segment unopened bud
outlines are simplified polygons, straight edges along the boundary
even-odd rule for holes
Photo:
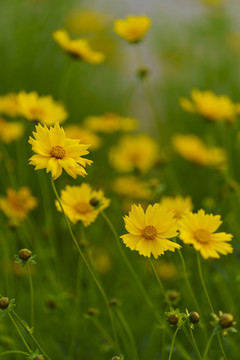
[[[34,360],[44,360],[44,357],[40,355],[39,355],[35,357],[34,356]]]
[[[87,314],[90,316],[95,316],[97,314],[98,310],[95,308],[88,308],[87,310]]]
[[[222,328],[228,328],[232,326],[234,319],[233,315],[228,313],[223,313],[220,317],[219,322]]]
[[[172,302],[173,302],[178,299],[180,294],[178,294],[180,293],[174,290],[170,291],[169,291],[167,295],[169,300]]]
[[[99,199],[96,197],[94,197],[90,199],[90,205],[94,207],[97,207],[99,204]]]
[[[18,254],[18,256],[21,260],[26,261],[30,258],[32,254],[30,250],[26,249],[21,249]]]
[[[196,312],[191,312],[189,315],[189,319],[191,323],[195,324],[199,322],[200,318],[199,314]]]
[[[118,299],[117,298],[113,298],[109,300],[108,305],[111,306],[116,306],[118,302]]]
[[[179,319],[178,315],[176,314],[170,314],[167,319],[168,319],[168,322],[172,325],[176,325],[178,323]]]
[[[6,297],[1,297],[0,300],[0,309],[2,309],[2,310],[7,308],[8,307],[10,303],[8,298]]]

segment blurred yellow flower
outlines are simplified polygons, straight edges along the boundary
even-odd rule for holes
[[[60,47],[70,55],[73,57],[91,64],[95,65],[100,63],[104,61],[105,56],[102,52],[94,51],[90,48],[88,41],[88,40],[83,38],[79,39],[71,40],[68,34],[65,30],[61,29],[54,32],[53,35],[54,40],[58,43]]]
[[[79,35],[85,33],[95,33],[104,30],[107,24],[108,15],[104,13],[96,11],[94,11],[91,9],[86,9],[82,8],[80,9],[75,9],[69,12],[67,15],[66,19],[65,24],[68,30],[73,33]]]
[[[56,122],[61,123],[65,121],[68,115],[64,107],[61,103],[55,102],[51,96],[40,96],[35,92],[26,93],[25,91],[21,91],[17,97],[19,110],[19,114],[26,118],[27,120],[40,122],[45,125],[50,126],[55,124]]]
[[[89,153],[88,149],[89,145],[81,144],[79,140],[70,139],[66,137],[64,129],[60,127],[57,122],[54,127],[48,128],[39,124],[36,127],[36,132],[33,132],[34,138],[30,137],[28,142],[32,145],[32,149],[36,154],[29,159],[30,164],[35,166],[35,170],[43,169],[46,168],[46,173],[51,172],[54,180],[58,178],[62,173],[62,168],[71,176],[75,178],[79,175],[84,176],[86,175],[85,166],[89,165],[93,162],[85,158],[81,157]]]
[[[19,139],[23,135],[24,131],[24,127],[22,123],[10,121],[6,121],[5,119],[1,118],[0,119],[0,140],[5,143],[11,143],[11,142]]]
[[[151,19],[146,16],[133,16],[131,15],[126,17],[126,19],[119,19],[115,20],[114,25],[114,32],[121,37],[128,41],[128,42],[135,43],[139,42],[144,36],[146,34],[152,23]]]
[[[227,95],[217,95],[210,91],[201,91],[197,89],[192,89],[191,94],[192,102],[185,97],[181,97],[179,100],[180,105],[184,110],[188,112],[197,113],[201,115],[205,118],[210,121],[215,121],[215,122],[224,120],[230,122],[234,122],[236,115],[236,106]]]
[[[109,255],[106,251],[104,251],[101,249],[93,249],[93,260],[94,266],[98,273],[103,274],[105,274],[109,272],[112,268],[112,261]]]
[[[172,143],[175,150],[184,158],[189,161],[199,165],[213,167],[221,168],[225,166],[227,161],[226,155],[223,149],[216,147],[211,147],[207,148],[200,138],[194,135],[187,135],[177,134],[172,137]]]
[[[122,235],[121,237],[125,245],[132,250],[137,250],[140,254],[151,258],[151,253],[156,258],[168,250],[173,251],[182,247],[178,244],[167,239],[177,236],[177,226],[173,211],[166,212],[165,209],[158,204],[149,205],[145,213],[144,212],[141,205],[132,205],[131,211],[129,212],[129,216],[124,216],[125,227],[129,234]]]
[[[174,197],[163,197],[160,202],[160,205],[164,207],[166,210],[167,211],[174,211],[174,217],[179,220],[186,211],[186,210],[190,210],[190,212],[193,208],[191,197],[188,197],[190,196],[184,198],[181,196],[178,196]]]
[[[100,212],[104,209],[109,206],[110,200],[104,197],[104,194],[102,190],[93,190],[87,183],[83,183],[79,186],[66,186],[65,190],[61,190],[61,200],[63,208],[65,212],[69,218],[74,224],[81,220],[85,227],[90,225],[93,221],[94,222]],[[61,209],[58,202],[56,201],[57,210],[61,211]]]
[[[113,113],[107,113],[100,116],[90,116],[85,119],[84,124],[86,127],[93,131],[99,132],[112,133],[116,131],[121,131],[130,132],[136,130],[138,125],[137,120],[133,118],[129,117],[123,117],[117,114]]]
[[[77,139],[81,140],[82,143],[90,144],[90,146],[89,146],[91,151],[97,150],[101,145],[101,141],[100,137],[93,132],[89,130],[84,128],[77,125],[72,124],[66,126],[65,129],[66,136],[71,139]]]
[[[220,215],[206,214],[205,215],[205,211],[202,209],[196,213],[188,212],[185,213],[179,223],[180,239],[186,244],[192,244],[197,251],[200,251],[201,255],[206,259],[210,257],[213,258],[219,258],[221,254],[225,255],[229,253],[232,253],[233,249],[231,245],[227,242],[231,241],[233,236],[224,232],[216,233],[215,232],[219,227],[222,223]]]
[[[153,138],[146,134],[139,134],[134,136],[128,135],[121,138],[119,144],[110,149],[109,158],[111,165],[117,170],[121,172],[128,172],[136,170],[145,173],[153,167],[159,158],[158,147],[157,142]]]
[[[11,117],[16,117],[18,114],[18,105],[17,94],[13,93],[9,93],[9,94],[1,96],[0,97],[0,114],[5,115]]]
[[[152,193],[150,189],[149,184],[145,181],[143,181],[133,176],[123,176],[114,180],[112,186],[113,191],[114,191],[118,194],[128,198],[137,199],[149,199],[152,197]]]
[[[174,263],[171,262],[161,261],[156,267],[157,272],[159,276],[161,279],[166,281],[175,279],[178,275],[178,271]]]
[[[5,197],[1,197],[0,200],[0,208],[8,218],[18,220],[22,220],[26,218],[27,218],[29,212],[35,208],[36,208],[38,202],[36,198],[32,196],[30,189],[27,187],[22,187],[17,191],[11,188],[7,188],[7,196]]]

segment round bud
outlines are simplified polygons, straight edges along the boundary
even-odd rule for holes
[[[90,205],[94,207],[97,207],[99,204],[99,199],[96,197],[94,197],[90,199]]]
[[[40,355],[39,355],[35,357],[34,356],[34,360],[44,360],[44,357]]]
[[[0,309],[6,309],[9,305],[10,303],[8,298],[7,297],[4,297],[0,298]]]
[[[191,323],[195,324],[199,322],[200,318],[199,314],[196,312],[191,312],[189,315],[189,319]]]
[[[177,298],[178,300],[179,294],[180,293],[174,290],[170,291],[168,293],[168,299],[172,302],[176,300]]]
[[[138,69],[137,74],[140,79],[142,79],[146,78],[149,74],[149,69],[146,67],[142,67]]]
[[[90,316],[95,316],[97,313],[98,312],[96,308],[88,308],[87,310],[87,314]]]
[[[110,360],[120,360],[120,357],[116,356],[115,356]]]
[[[232,326],[234,319],[232,314],[227,313],[223,313],[220,317],[219,322],[222,328],[228,328]]]
[[[172,325],[176,325],[178,322],[179,318],[177,314],[170,314],[168,317],[168,322]]]
[[[46,301],[46,306],[51,309],[53,309],[57,308],[57,305],[55,301],[51,299],[50,299]]]
[[[113,298],[109,300],[108,305],[111,306],[116,306],[118,302],[117,298]]]
[[[32,254],[30,250],[26,249],[21,249],[18,254],[18,256],[21,260],[26,261],[30,258]]]

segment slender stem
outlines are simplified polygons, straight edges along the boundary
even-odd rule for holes
[[[164,287],[156,270],[155,266],[152,260],[151,259],[150,257],[149,260],[149,261],[152,268],[153,272],[160,287],[162,294],[163,294],[168,305],[171,306],[171,303],[168,298],[165,291]]]
[[[33,329],[34,325],[34,296],[33,285],[31,273],[28,262],[27,264],[27,268],[29,280],[30,288],[31,297],[30,301],[31,305],[31,326]]]
[[[92,321],[101,334],[102,334],[103,338],[105,338],[107,340],[109,344],[113,345],[114,344],[113,341],[110,336],[101,324],[100,321],[94,316],[92,316],[90,317]]]
[[[116,345],[116,348],[117,352],[121,352],[119,350],[119,345],[118,340],[117,333],[112,312],[108,304],[108,300],[104,290],[94,273],[91,267],[87,261],[75,237],[72,230],[70,223],[62,205],[61,200],[56,189],[56,188],[53,180],[51,176],[51,184],[56,197],[63,214],[65,218],[66,223],[73,241],[78,251],[78,252],[87,268],[94,281],[100,292],[103,298],[106,305],[110,320]]]
[[[7,351],[0,353],[0,357],[5,355],[12,354],[21,354],[27,356],[30,354],[22,351],[16,350],[9,350],[11,351]]]
[[[168,360],[171,360],[172,356],[173,348],[176,336],[179,330],[179,328],[177,327],[174,333],[172,340],[170,351],[169,355]]]
[[[32,351],[28,345],[22,334],[17,325],[15,321],[11,315],[9,311],[8,314],[15,327],[25,346],[29,352],[30,354]]]
[[[206,347],[204,352],[203,359],[203,360],[207,359],[208,352],[212,341],[215,334],[214,331],[213,331],[209,339]]]
[[[196,353],[199,359],[202,360],[202,357],[199,350],[193,334],[193,330],[191,328],[189,329],[192,340],[195,350]]]

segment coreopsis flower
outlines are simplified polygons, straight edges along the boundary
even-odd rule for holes
[[[152,23],[151,19],[146,16],[135,16],[129,15],[131,16],[128,16],[124,19],[119,19],[115,20],[114,25],[114,32],[118,35],[126,40],[131,43],[136,43],[140,41],[144,36],[146,34]]]
[[[200,209],[197,213],[193,213],[189,211],[184,214],[179,222],[180,238],[185,244],[189,244],[193,245],[196,250],[200,252],[202,256],[206,259],[210,257],[213,258],[218,258],[221,256],[219,254],[227,255],[228,253],[232,253],[233,249],[231,245],[228,242],[232,240],[233,235],[224,232],[220,232],[216,233],[216,231],[222,223],[220,215],[206,214],[204,210]]]
[[[100,116],[90,116],[85,119],[84,125],[91,130],[94,131],[98,132],[111,133],[118,131],[130,132],[136,130],[138,125],[136,119],[129,117],[123,117],[118,114],[112,113],[107,113]]]
[[[201,115],[206,119],[210,121],[216,122],[224,120],[228,122],[234,122],[236,115],[236,104],[234,104],[228,96],[224,95],[217,95],[210,91],[201,91],[197,89],[193,89],[191,92],[192,101],[191,101],[184,97],[180,98],[179,102],[181,106],[185,111],[193,113],[197,113]]]
[[[62,49],[63,50],[73,57],[91,64],[94,65],[98,64],[104,61],[105,55],[101,52],[92,50],[88,42],[88,40],[83,38],[71,40],[68,34],[65,30],[61,29],[54,32],[53,35],[54,40],[57,42]]]
[[[148,199],[148,200],[152,197],[152,193],[147,182],[143,181],[136,177],[132,176],[123,176],[114,180],[112,186],[113,191],[120,195],[121,195],[128,198],[137,199]]]
[[[174,148],[182,157],[191,162],[199,165],[212,167],[221,168],[225,166],[227,161],[226,156],[224,150],[218,147],[206,147],[200,138],[194,135],[189,135],[175,134],[172,139],[172,143]]]
[[[77,139],[81,140],[82,143],[90,144],[90,150],[93,151],[98,149],[101,145],[101,138],[93,132],[92,131],[76,125],[71,124],[66,126],[65,129],[66,136],[71,139]]]
[[[124,244],[132,250],[137,250],[142,256],[151,257],[151,253],[156,258],[168,250],[173,251],[180,248],[180,245],[167,239],[177,236],[177,226],[173,211],[166,212],[165,209],[158,204],[148,206],[145,213],[141,205],[132,205],[131,211],[129,212],[129,216],[124,216],[125,228],[129,233],[121,236]]]
[[[40,96],[35,92],[26,93],[25,91],[21,91],[17,97],[19,114],[25,118],[30,121],[36,121],[40,122],[45,125],[50,126],[55,124],[56,122],[61,123],[65,121],[68,115],[64,107],[61,103],[54,101],[51,96]]]
[[[153,138],[146,134],[139,134],[134,136],[128,135],[121,138],[119,144],[110,149],[109,158],[110,163],[115,169],[121,172],[128,172],[136,170],[145,173],[151,169],[155,164],[159,158],[158,147],[157,142]]]
[[[81,220],[85,227],[89,226],[93,222],[94,222],[100,212],[104,209],[109,206],[110,200],[105,198],[104,194],[102,190],[93,190],[87,183],[83,183],[79,186],[66,186],[65,190],[61,190],[61,200],[64,211],[71,221],[74,224]],[[56,205],[58,210],[61,211],[61,208],[56,200]]]
[[[32,196],[30,189],[27,187],[23,187],[18,190],[15,190],[11,188],[8,188],[7,191],[6,197],[1,197],[0,200],[0,208],[9,219],[14,220],[22,220],[26,219],[30,211],[36,208],[38,202],[36,198]]]
[[[64,129],[56,123],[54,127],[47,128],[47,126],[43,126],[39,123],[36,127],[36,132],[33,132],[34,138],[30,137],[28,142],[32,145],[32,149],[36,154],[29,159],[30,164],[35,166],[35,170],[43,169],[46,168],[46,173],[51,172],[53,179],[57,179],[62,173],[63,168],[68,174],[74,178],[78,175],[83,176],[87,174],[85,169],[86,165],[89,165],[93,162],[89,160],[81,157],[89,153],[88,149],[89,145],[80,143],[79,139],[70,139],[66,137]]]
[[[22,123],[10,121],[6,121],[5,119],[1,118],[0,119],[0,140],[5,143],[10,143],[13,141],[17,140],[22,137],[22,136],[24,132],[24,126]]]
[[[4,95],[0,96],[0,114],[5,115],[11,117],[16,117],[18,114],[18,105],[17,94],[13,93],[11,93]]]
[[[184,198],[181,196],[178,196],[174,197],[163,197],[160,202],[160,205],[164,207],[167,210],[165,211],[169,211],[173,210],[174,212],[174,216],[177,220],[181,219],[182,215],[187,211],[185,210],[190,210],[190,212],[193,208],[191,197],[188,197],[190,196]]]

